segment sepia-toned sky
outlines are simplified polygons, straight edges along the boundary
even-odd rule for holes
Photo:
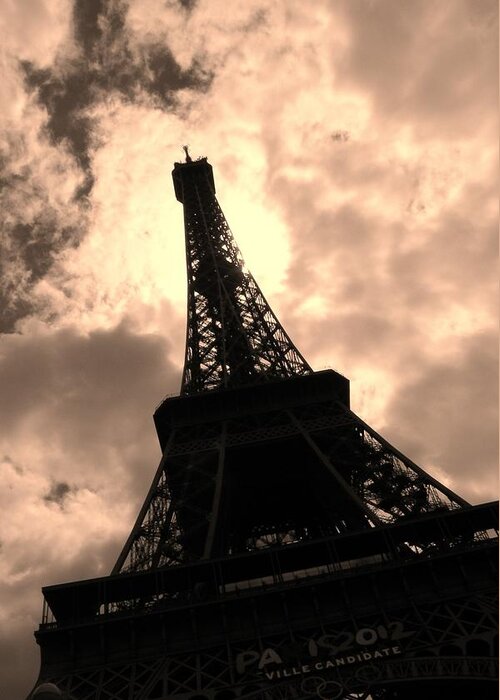
[[[497,0],[252,0],[230,3],[219,0],[4,0],[0,2],[4,52],[2,56],[0,162],[2,187],[0,392],[0,694],[13,700],[24,697],[36,679],[40,657],[32,635],[40,620],[42,585],[109,574],[161,457],[151,416],[163,396],[179,391],[185,331],[185,282],[182,207],[174,198],[170,172],[188,142],[193,156],[207,155],[214,168],[218,197],[247,263],[290,336],[315,369],[332,367],[351,379],[352,409],[423,467],[474,503],[496,499],[497,429],[497,334]]]

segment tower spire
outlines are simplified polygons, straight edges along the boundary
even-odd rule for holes
[[[190,395],[214,389],[230,388],[308,374],[312,371],[279,322],[250,272],[246,270],[242,257],[216,197],[212,168],[205,157],[193,162],[184,146],[187,157],[186,163],[176,163],[172,174],[177,198],[184,206],[188,292],[187,332],[185,361],[181,394]]]

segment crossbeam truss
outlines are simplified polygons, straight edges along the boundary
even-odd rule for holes
[[[407,458],[340,402],[332,401],[272,411],[241,418],[194,425],[172,431],[150,490],[130,536],[112,573],[147,570],[160,566],[170,566],[213,556],[220,556],[309,540],[318,537],[398,522],[436,511],[468,506],[466,502]],[[292,499],[292,509],[274,510],[269,514],[256,503],[254,517],[245,510],[245,501],[266,498],[266,490],[282,489],[283,499]],[[244,480],[244,475],[234,471],[243,460],[254,465],[256,481],[264,482],[252,486],[247,476],[245,494],[231,485],[234,479]],[[283,454],[284,465],[259,464],[267,455]],[[296,474],[299,480],[299,495],[280,479],[294,480]],[[303,500],[303,509],[295,509],[297,497]],[[309,492],[304,485],[308,478],[311,485]],[[297,467],[292,463],[298,459],[302,463]],[[430,543],[414,543],[424,548]]]
[[[466,502],[390,445],[339,400],[285,408],[172,429],[159,468],[134,527],[112,573],[143,570],[296,542],[322,536],[390,523],[438,510],[464,506]],[[176,196],[184,205],[188,283],[187,339],[182,394],[189,395],[219,389],[239,388],[271,380],[293,379],[312,372],[279,323],[244,264],[216,198],[212,170],[206,159],[175,165],[173,176]],[[282,498],[268,497],[272,491],[282,491]],[[249,512],[248,503],[253,501],[253,512]]]
[[[496,599],[493,595],[481,595],[471,599],[460,599],[426,604],[390,613],[391,621],[388,626],[386,612],[366,618],[322,625],[322,633],[344,644],[352,637],[352,628],[388,629],[393,638],[383,644],[399,644],[405,653],[404,658],[389,658],[382,662],[340,667],[328,672],[270,680],[252,667],[244,675],[236,673],[234,660],[239,653],[256,652],[261,655],[263,648],[271,647],[291,666],[298,663],[316,629],[295,630],[268,638],[166,656],[161,653],[148,659],[135,659],[127,663],[105,664],[101,667],[43,678],[57,684],[68,699],[81,700],[158,700],[168,697],[183,700],[331,700],[394,700],[401,698],[416,700],[424,696],[434,698],[447,696],[453,683],[453,697],[462,700],[472,697],[494,698],[498,669],[495,660]],[[475,695],[466,683],[475,683]]]

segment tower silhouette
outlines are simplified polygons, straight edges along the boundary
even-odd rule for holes
[[[174,164],[173,179],[176,197],[184,206],[188,283],[188,307],[185,363],[180,396],[164,400],[153,415],[163,456],[131,533],[110,576],[43,588],[45,614],[35,637],[41,648],[41,672],[31,698],[61,697],[76,700],[241,700],[322,699],[396,700],[496,698],[497,658],[496,593],[497,502],[473,506],[421,469],[350,410],[348,380],[333,370],[313,372],[279,322],[243,261],[215,195],[213,172],[205,157],[193,162],[186,150],[186,162]]]

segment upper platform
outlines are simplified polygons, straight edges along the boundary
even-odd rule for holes
[[[188,181],[207,181],[214,194],[216,193],[212,166],[208,162],[206,156],[194,161],[192,160],[182,163],[175,162],[172,174],[175,194],[178,201],[184,204],[184,192],[185,186]]]
[[[167,398],[159,405],[154,414],[154,420],[160,443],[163,451],[172,428],[238,417],[329,400],[339,401],[348,408],[350,403],[349,392],[349,380],[334,370],[330,369],[288,379],[269,381],[231,389],[216,390],[196,395]]]

